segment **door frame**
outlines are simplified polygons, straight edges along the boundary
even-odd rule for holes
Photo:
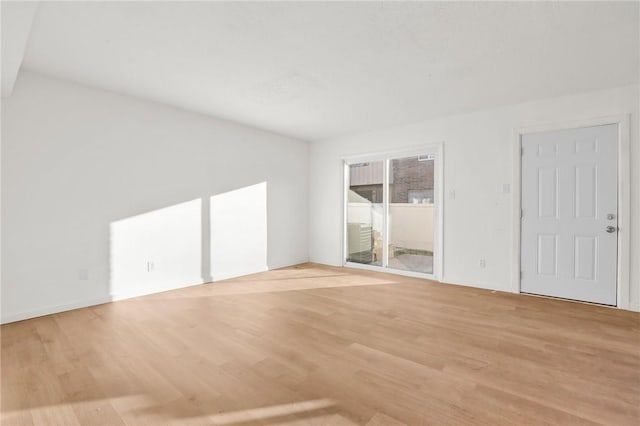
[[[618,173],[617,177],[618,205],[618,225],[619,229],[617,247],[617,308],[630,310],[630,223],[631,219],[630,200],[630,114],[619,114],[608,116],[562,122],[548,123],[517,128],[515,130],[513,149],[514,185],[512,221],[513,221],[513,239],[512,280],[514,293],[521,293],[521,235],[522,189],[522,158],[521,154],[522,144],[522,137],[527,134],[613,124],[618,125]]]
[[[340,180],[341,184],[342,216],[341,263],[343,267],[369,270],[413,277],[424,278],[438,281],[442,280],[443,273],[444,235],[443,237],[444,222],[444,143],[438,142],[405,149],[342,156],[340,160],[342,175]],[[374,266],[346,261],[347,255],[347,192],[348,164],[353,163],[371,161],[383,161],[387,162],[383,185],[387,188],[389,171],[388,158],[408,157],[426,154],[435,152],[436,158],[434,165],[434,202],[436,210],[434,216],[434,242],[433,273],[429,274],[390,268],[383,266]],[[383,224],[384,228],[383,233],[388,234],[387,218],[388,212],[386,212]],[[388,190],[384,194],[385,205],[388,209]],[[383,245],[383,259],[387,254],[388,248]],[[389,241],[387,234],[385,240]]]

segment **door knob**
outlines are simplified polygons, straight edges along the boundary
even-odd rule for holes
[[[617,228],[613,226],[607,226],[606,228],[606,232],[608,233],[612,233],[616,232]]]

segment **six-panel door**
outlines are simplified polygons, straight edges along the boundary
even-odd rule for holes
[[[616,305],[617,230],[617,124],[523,135],[522,141],[522,187],[521,292],[531,293],[612,305]]]

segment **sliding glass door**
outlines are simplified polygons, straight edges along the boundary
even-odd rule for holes
[[[426,152],[373,157],[369,160],[357,159],[345,161],[345,263],[360,266],[366,265],[375,269],[396,270],[419,275],[434,276],[434,258],[437,248],[437,228],[439,213],[439,193],[437,185],[439,164],[437,156],[438,151],[434,149]]]
[[[382,266],[383,255],[384,209],[384,161],[373,161],[351,164],[349,166],[349,178],[347,191],[346,224],[346,232],[347,262]]]
[[[434,162],[435,156],[431,155],[418,156],[390,159],[389,164],[389,182],[390,202],[388,208],[388,267],[391,268],[429,274],[433,274],[434,228]]]

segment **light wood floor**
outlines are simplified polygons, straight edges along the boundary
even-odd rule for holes
[[[176,424],[244,425],[255,424],[320,425],[524,424],[640,424],[640,315],[597,306],[434,283],[418,279],[315,265],[303,265],[213,284],[198,286],[10,324],[2,326],[2,424],[107,425]]]

